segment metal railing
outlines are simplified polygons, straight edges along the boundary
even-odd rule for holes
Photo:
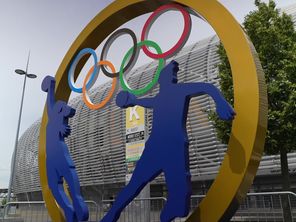
[[[18,201],[14,202],[10,202],[5,205],[4,209],[4,213],[2,219],[3,222],[46,222],[50,221],[50,218],[47,211],[46,206],[44,201],[22,201],[16,202]],[[98,208],[99,210],[97,203],[93,201],[86,201],[86,202],[88,206],[90,215],[89,218],[90,221],[95,221],[98,217]]]
[[[120,218],[119,218],[118,222],[159,222],[160,220],[160,215],[161,211],[165,204],[166,200],[166,198],[162,197],[154,197],[150,198],[140,198],[142,199],[137,198],[132,201],[124,210],[121,214]],[[103,218],[104,214],[105,215],[112,205],[114,200],[103,200],[99,210],[99,216],[98,220]]]
[[[296,222],[296,194],[292,192],[286,192],[275,192],[253,193],[248,193],[244,201],[240,206],[232,220],[233,221],[250,221],[254,222],[256,221],[260,222],[267,221],[265,222],[275,221],[273,222],[283,221],[283,198],[287,199],[290,207],[292,220]],[[125,209],[121,214],[118,222],[160,222],[160,214],[166,202],[166,198],[162,197],[158,197],[154,198],[134,199]],[[46,222],[50,221],[44,201],[34,201],[32,202],[11,202],[5,205],[4,210],[3,222]],[[92,201],[86,201],[88,205],[90,214],[89,221],[99,221],[108,211],[112,205],[113,200],[104,200],[99,203]],[[191,197],[190,210],[192,211],[196,208],[205,196],[203,195],[194,195]],[[186,220],[179,218],[174,220],[174,222],[182,222]]]
[[[284,221],[284,209],[283,205],[286,200],[291,214],[292,221],[296,221],[296,194],[292,192],[287,191],[285,192],[271,192],[253,193],[249,193],[243,203],[241,204],[239,209],[236,214],[233,218],[236,221],[269,221],[267,222],[273,221],[275,222],[280,221]]]
[[[292,221],[296,221],[296,194],[292,192],[288,191],[282,191],[280,192],[268,192],[252,193],[248,193],[245,199],[233,217],[232,221],[268,222],[274,221],[275,222],[284,221],[283,202],[285,197],[287,198],[288,204],[291,214]],[[191,198],[191,209],[196,208],[201,201],[206,195],[192,195]]]

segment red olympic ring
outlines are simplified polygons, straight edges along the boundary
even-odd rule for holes
[[[148,50],[147,46],[143,45],[142,48],[144,52],[147,56],[152,58],[155,59],[167,58],[173,55],[178,50],[182,48],[185,44],[190,34],[191,28],[191,19],[190,15],[187,10],[183,7],[177,4],[168,4],[160,7],[151,14],[151,15],[146,22],[143,28],[141,36],[141,41],[142,41],[146,40],[149,31],[153,23],[160,15],[169,10],[178,10],[182,13],[184,20],[184,27],[183,32],[178,42],[169,50],[161,54],[157,54],[153,53]]]

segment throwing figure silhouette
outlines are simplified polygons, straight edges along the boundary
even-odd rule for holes
[[[48,183],[50,189],[58,205],[63,209],[65,216],[67,222],[86,221],[88,220],[89,214],[88,209],[80,193],[80,186],[77,174],[67,146],[64,140],[71,132],[70,126],[68,124],[68,120],[75,115],[75,110],[62,101],[55,101],[55,79],[50,76],[46,76],[42,83],[42,90],[47,93],[47,106],[48,122],[46,130],[46,163]],[[65,192],[63,184],[63,177],[68,184],[73,205]]]
[[[224,98],[220,92],[214,85],[207,83],[182,83],[178,84],[177,74],[179,70],[177,62],[172,61],[162,70],[158,82],[160,86],[158,94],[152,98],[148,98],[138,99],[133,95],[125,91],[120,92],[117,96],[116,101],[117,105],[122,108],[131,107],[137,105],[147,108],[153,109],[153,118],[151,135],[145,144],[145,148],[141,157],[137,163],[131,179],[124,189],[120,192],[112,206],[101,222],[113,222],[117,221],[123,209],[137,196],[147,183],[151,181],[163,171],[168,191],[168,199],[160,215],[161,222],[168,222],[177,217],[184,217],[188,215],[191,192],[191,177],[189,167],[188,138],[186,128],[186,123],[190,99],[192,97],[207,94],[213,98],[216,104],[216,111],[219,117],[224,120],[233,120],[235,113],[233,109]]]

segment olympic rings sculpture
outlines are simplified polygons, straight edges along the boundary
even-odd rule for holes
[[[90,48],[85,48],[80,51],[72,61],[68,74],[68,83],[71,90],[77,93],[82,93],[84,102],[89,108],[94,110],[102,108],[114,97],[118,84],[118,76],[119,78],[122,89],[138,96],[146,93],[152,89],[156,84],[159,78],[161,70],[165,65],[165,60],[173,56],[181,50],[187,41],[191,31],[191,18],[189,13],[185,8],[175,3],[162,6],[152,13],[145,23],[141,35],[141,41],[137,42],[136,34],[131,30],[126,28],[120,29],[114,32],[107,40],[103,47],[99,61],[94,50]],[[176,10],[182,13],[184,21],[184,28],[181,36],[177,43],[172,48],[165,52],[162,51],[159,45],[155,42],[147,39],[148,33],[151,27],[158,17],[169,10]],[[152,81],[142,88],[138,89],[133,89],[129,86],[125,76],[134,66],[138,57],[140,48],[150,58],[158,60],[158,66],[153,78]],[[121,63],[120,70],[116,72],[114,65],[109,61],[106,60],[109,49],[112,44],[118,37],[127,34],[132,38],[133,44],[132,48],[129,49],[125,55]],[[93,104],[88,96],[87,92],[95,83],[98,77],[100,69],[101,69],[104,75],[113,79],[111,89],[107,97],[103,101],[98,104]],[[76,87],[74,81],[74,75],[76,67],[81,58],[87,54],[91,54],[95,65],[89,70],[81,88]],[[157,53],[152,53],[147,47],[151,47],[155,49]],[[108,66],[112,72],[108,71],[105,66]]]
[[[168,3],[175,3],[189,8],[191,15],[199,16],[214,29],[225,48],[232,71],[234,98],[234,104],[237,115],[232,124],[231,135],[225,156],[218,173],[207,194],[186,220],[188,222],[229,221],[238,206],[243,200],[254,178],[262,156],[267,125],[267,95],[264,74],[254,47],[240,25],[226,8],[217,0],[200,0],[196,1],[190,0],[148,1],[138,0],[129,1],[115,0],[98,14],[80,33],[67,52],[56,73],[56,98],[68,101],[71,91],[68,85],[68,75],[69,69],[76,55],[84,47],[95,48],[106,38],[122,25],[134,18],[154,11]],[[63,213],[49,189],[46,164],[46,126],[48,122],[48,116],[45,108],[42,119],[40,130],[38,156],[40,182],[44,199],[51,219],[56,222],[65,222]],[[79,63],[76,70],[80,70],[83,64]],[[75,76],[80,76],[77,72]]]

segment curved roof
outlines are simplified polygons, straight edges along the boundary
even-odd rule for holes
[[[296,21],[296,4],[293,4],[287,7],[282,9],[282,11],[283,11],[288,14],[291,15],[295,25]]]
[[[79,96],[70,101],[70,105],[76,109],[76,115],[69,121],[72,128],[72,134],[66,141],[68,145],[73,159],[75,163],[80,180],[82,186],[124,182],[125,180],[125,111],[120,109],[114,104],[114,100],[107,106],[101,110],[95,111],[88,109]],[[211,98],[206,96],[201,96],[191,100],[187,124],[187,128],[190,142],[190,164],[191,172],[193,176],[207,175],[212,173],[216,173],[223,158],[225,147],[217,141],[214,128],[208,120],[206,111],[215,107]],[[180,69],[178,76],[179,82],[195,82],[199,81],[210,82],[218,85],[217,70],[218,57],[216,53],[216,47],[219,39],[215,36],[185,48],[177,55],[173,58],[180,63]],[[40,190],[37,155],[40,121],[37,121],[23,134],[19,141],[17,159],[16,176],[14,182],[15,193],[31,192]],[[127,78],[132,88],[142,87],[150,81],[156,68],[157,63],[153,62],[133,70]],[[106,83],[91,91],[90,96],[95,103],[102,101],[108,92],[111,83]],[[146,109],[146,120],[147,132],[150,132],[151,126],[152,112]],[[159,91],[156,86],[147,96],[153,96]],[[157,181],[162,179],[160,176]]]

